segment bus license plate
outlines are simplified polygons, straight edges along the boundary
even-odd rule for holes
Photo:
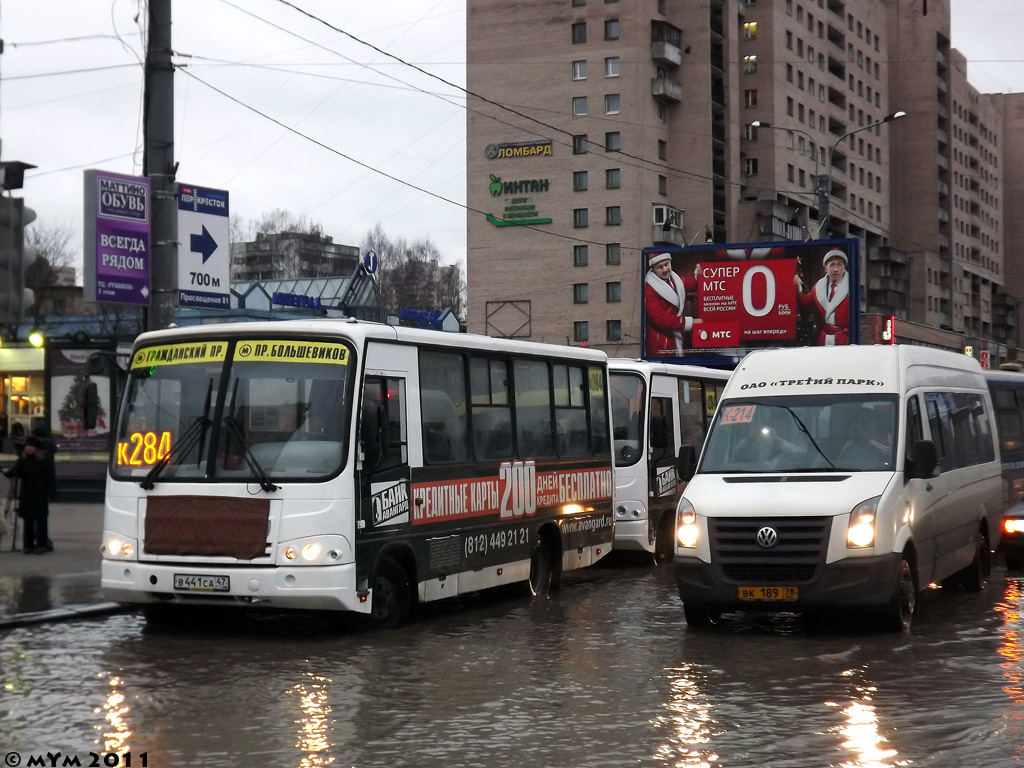
[[[174,590],[208,592],[229,592],[229,576],[201,575],[194,575],[175,574],[173,578]]]
[[[768,586],[742,586],[738,588],[738,598],[741,600],[779,600],[790,601],[798,599],[798,588],[789,586],[778,587]]]

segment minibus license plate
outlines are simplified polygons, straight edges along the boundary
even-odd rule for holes
[[[173,585],[175,590],[208,592],[229,592],[229,576],[201,575],[193,575],[175,574],[173,578]]]
[[[794,600],[798,599],[798,588],[790,586],[777,587],[771,586],[742,586],[738,588],[738,598],[741,600]]]

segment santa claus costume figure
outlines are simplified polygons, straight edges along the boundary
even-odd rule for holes
[[[646,325],[645,348],[647,357],[678,357],[684,353],[683,334],[692,329],[695,319],[685,315],[686,291],[697,291],[697,281],[692,278],[684,278],[673,272],[670,253],[656,253],[649,256],[645,285]]]
[[[831,249],[824,255],[823,262],[827,272],[810,290],[803,292],[803,285],[798,276],[794,278],[798,291],[798,300],[801,306],[813,308],[817,316],[818,324],[817,344],[824,346],[849,344],[849,329],[850,315],[848,259],[845,253],[838,249]]]

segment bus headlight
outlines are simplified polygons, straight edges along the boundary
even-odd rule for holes
[[[677,507],[677,542],[680,547],[688,549],[692,549],[696,548],[698,539],[698,529],[695,510],[688,500],[681,497]]]
[[[873,546],[875,538],[875,517],[880,496],[860,503],[851,511],[847,535],[847,548],[867,548]]]
[[[135,545],[133,541],[124,537],[110,536],[104,541],[104,554],[109,557],[114,558],[134,559]]]

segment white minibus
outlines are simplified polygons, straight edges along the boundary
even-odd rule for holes
[[[670,364],[622,358],[610,358],[609,368],[613,431],[616,492],[615,517],[615,549],[650,552],[657,563],[670,562],[674,551],[676,504],[683,487],[678,474],[679,456],[684,446],[691,446],[699,453],[719,397],[729,376],[728,371],[696,366]]]
[[[792,612],[861,607],[878,616],[887,628],[906,631],[918,606],[918,593],[930,583],[955,584],[976,592],[985,586],[992,551],[999,542],[1003,490],[992,401],[977,360],[957,353],[915,346],[881,345],[755,351],[742,360],[726,387],[697,468],[678,505],[675,575],[688,625],[714,625],[723,612],[742,610]]]

